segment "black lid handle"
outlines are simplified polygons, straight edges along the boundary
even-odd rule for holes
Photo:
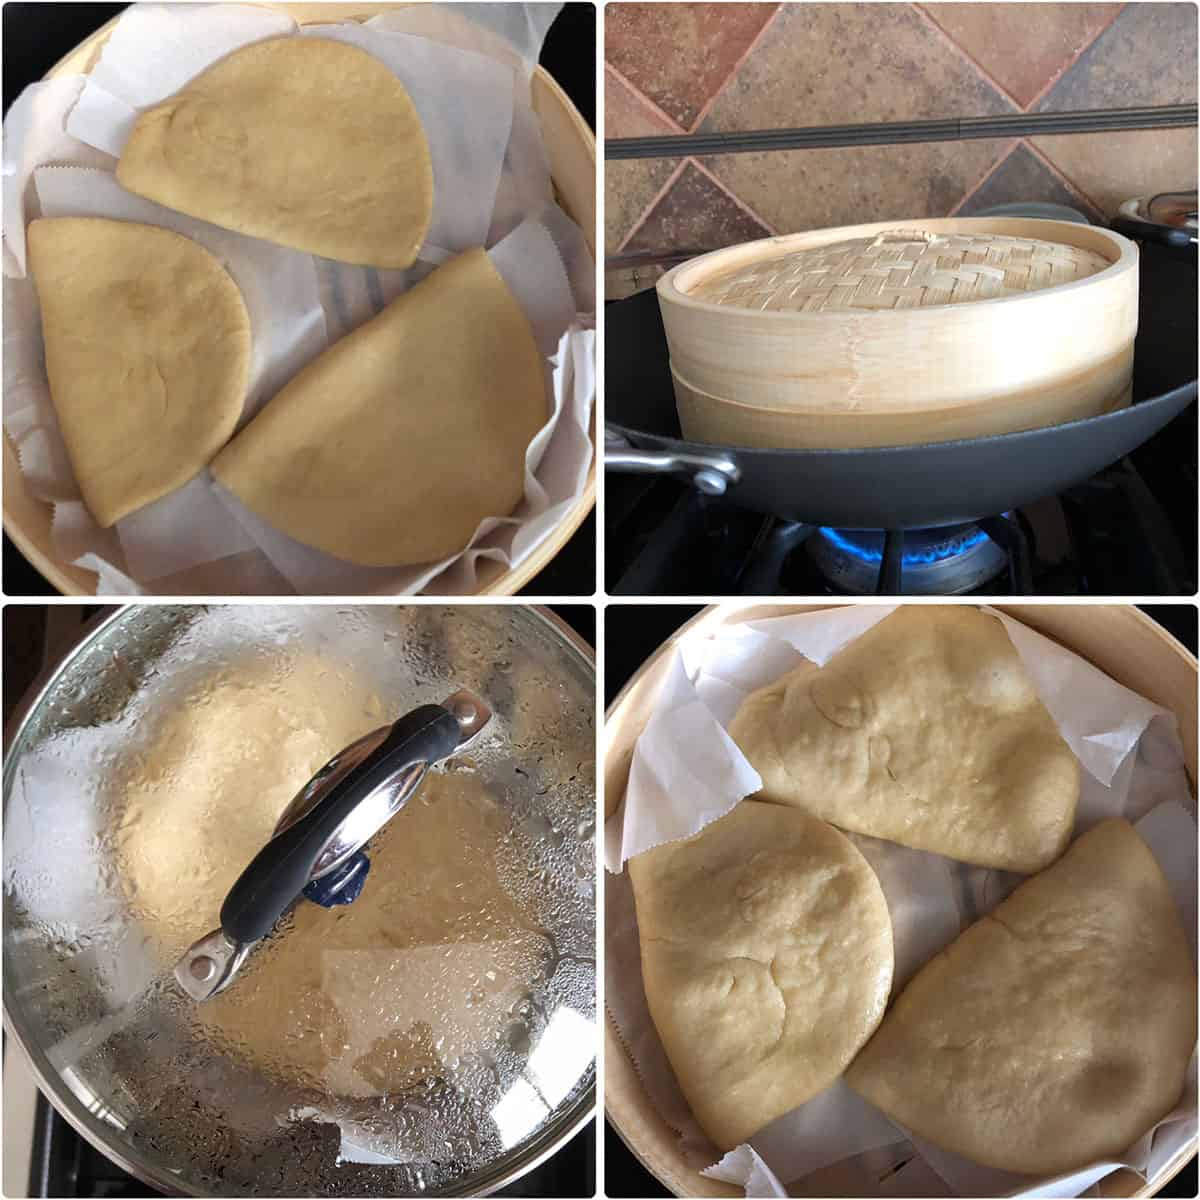
[[[235,943],[253,943],[267,934],[308,883],[318,859],[340,826],[368,796],[399,774],[407,772],[415,785],[430,764],[454,754],[463,740],[463,727],[454,713],[441,705],[422,705],[396,722],[381,745],[337,782],[313,808],[273,837],[258,853],[231,888],[220,910],[222,931]]]

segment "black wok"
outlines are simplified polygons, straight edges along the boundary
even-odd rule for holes
[[[1044,429],[952,442],[847,450],[774,450],[720,446],[683,440],[676,411],[665,336],[654,289],[606,305],[606,469],[677,474],[688,477],[700,491],[725,494],[737,505],[797,522],[847,529],[907,529],[952,525],[1004,512],[1077,484],[1125,456],[1165,426],[1197,397],[1195,273],[1185,274],[1182,295],[1148,297],[1144,272],[1140,327],[1135,349],[1134,404],[1123,410]]]

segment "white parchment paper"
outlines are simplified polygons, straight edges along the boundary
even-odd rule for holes
[[[551,534],[584,489],[593,452],[589,429],[595,392],[594,267],[584,234],[553,201],[548,168],[528,85],[542,39],[559,5],[428,6],[422,17],[299,28],[284,14],[244,5],[136,4],[120,20],[91,73],[33,85],[16,102],[4,127],[4,423],[31,493],[54,505],[52,536],[59,558],[98,572],[98,594],[185,593],[398,594],[429,590],[452,594],[475,592],[481,560],[515,566]],[[483,244],[530,319],[546,364],[547,423],[526,452],[525,497],[512,515],[482,521],[468,549],[441,562],[406,568],[361,568],[307,547],[266,524],[202,472],[188,485],[101,531],[82,504],[55,418],[45,373],[34,282],[25,277],[25,226],[36,216],[93,215],[164,225],[194,238],[221,259],[239,284],[251,316],[255,353],[242,425],[306,362],[363,323],[457,252]],[[140,109],[161,101],[230,50],[265,38],[292,35],[347,41],[376,56],[404,82],[417,107],[431,147],[435,185],[434,224],[414,266],[406,271],[377,270],[337,263],[225,231],[126,193],[112,175],[116,160]],[[505,10],[488,17],[475,8]]]
[[[1195,1054],[1180,1105],[1119,1158],[1049,1181],[984,1168],[914,1137],[854,1093],[841,1079],[721,1159],[696,1123],[672,1073],[647,1009],[642,982],[636,913],[624,860],[662,843],[693,835],[760,787],[760,779],[725,731],[743,698],[809,659],[819,665],[892,612],[895,605],[856,605],[810,613],[734,623],[681,637],[648,722],[636,744],[623,804],[606,823],[606,1000],[609,1013],[657,1111],[680,1135],[684,1156],[701,1173],[741,1186],[747,1196],[824,1195],[891,1196],[1079,1196],[1097,1180],[1124,1165],[1148,1178],[1197,1132]],[[1132,820],[1164,870],[1188,930],[1195,931],[1197,910],[1197,820],[1174,716],[1124,687],[1083,659],[1004,614],[992,613],[1001,620],[1053,718],[1083,767],[1075,836],[1110,816]],[[976,867],[881,840],[848,834],[875,868],[892,914],[896,959],[894,993],[925,962],[1009,894],[1024,876]]]
[[[367,26],[424,36],[509,63],[518,75],[510,140],[506,149],[488,243],[499,240],[519,224],[522,213],[542,208],[552,197],[550,171],[527,87],[545,36],[560,6],[542,2],[517,5],[488,3],[422,4],[387,11],[367,22]],[[595,276],[589,264],[589,281]],[[594,310],[594,300],[585,310]]]

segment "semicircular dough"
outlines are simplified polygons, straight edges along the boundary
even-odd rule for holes
[[[379,697],[358,674],[342,669],[321,653],[290,650],[283,654],[239,655],[228,671],[211,671],[174,704],[160,706],[153,719],[141,721],[142,741],[114,772],[117,811],[115,844],[125,893],[162,964],[172,964],[201,934],[217,925],[223,898],[257,850],[270,838],[280,815],[302,787],[336,752],[389,720]]]
[[[30,264],[38,295],[51,397],[83,501],[102,528],[183,485],[202,470],[232,434],[243,407],[251,348],[250,322],[239,288],[216,258],[190,238],[156,226],[98,218],[40,218],[27,229]]]
[[[119,159],[116,178],[127,189],[171,208],[231,230],[339,261],[388,268],[411,266],[431,224],[433,181],[427,138],[408,92],[388,68],[364,50],[331,40],[296,36],[266,40],[237,50],[204,71],[173,96],[140,114]]]
[[[1167,882],[1151,852],[1128,822],[1114,818],[1083,834],[1052,867],[1024,883],[991,914],[974,923],[911,980],[847,1073],[849,1085],[891,1117],[935,1144],[990,1167],[1033,1174],[1057,1174],[1121,1154],[1174,1105],[1180,1096],[1196,1036],[1196,982],[1184,930]]]
[[[653,1021],[680,1085],[700,1125],[721,1150],[730,1150],[779,1116],[804,1103],[835,1080],[880,1023],[889,993],[894,963],[890,916],[879,882],[863,856],[844,835],[826,823],[778,806],[746,801],[690,839],[668,843],[629,860],[636,902],[645,992]]]
[[[1000,620],[972,606],[902,606],[818,668],[810,662],[747,697],[730,726],[730,735],[763,779],[758,798],[797,807],[846,829],[976,864],[1028,873],[1045,867],[1063,852],[1071,833],[1079,791],[1079,766],[1036,690]]]
[[[395,566],[434,561],[463,550],[483,518],[508,516],[523,496],[526,447],[549,417],[541,359],[527,318],[483,250],[471,250],[451,260],[307,366],[285,386],[212,463],[214,476],[252,511],[293,538],[349,562],[370,566]]]

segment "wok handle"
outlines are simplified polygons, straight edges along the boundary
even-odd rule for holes
[[[397,721],[377,749],[340,780],[315,807],[277,834],[262,848],[232,887],[222,906],[220,916],[222,930],[234,943],[250,943],[264,937],[307,885],[319,855],[360,803],[393,777],[408,771],[413,792],[430,764],[454,754],[463,739],[463,728],[454,711],[440,705],[423,705]]]
[[[717,453],[708,455],[667,451],[648,451],[635,448],[621,435],[608,429],[605,439],[605,469],[624,473],[685,475],[696,490],[707,495],[717,496],[725,494],[729,487],[741,479],[741,470],[731,457]]]
[[[1110,223],[1113,230],[1133,239],[1152,242],[1176,248],[1196,248],[1198,235],[1186,229],[1160,225],[1138,219],[1123,217],[1117,217]]]

